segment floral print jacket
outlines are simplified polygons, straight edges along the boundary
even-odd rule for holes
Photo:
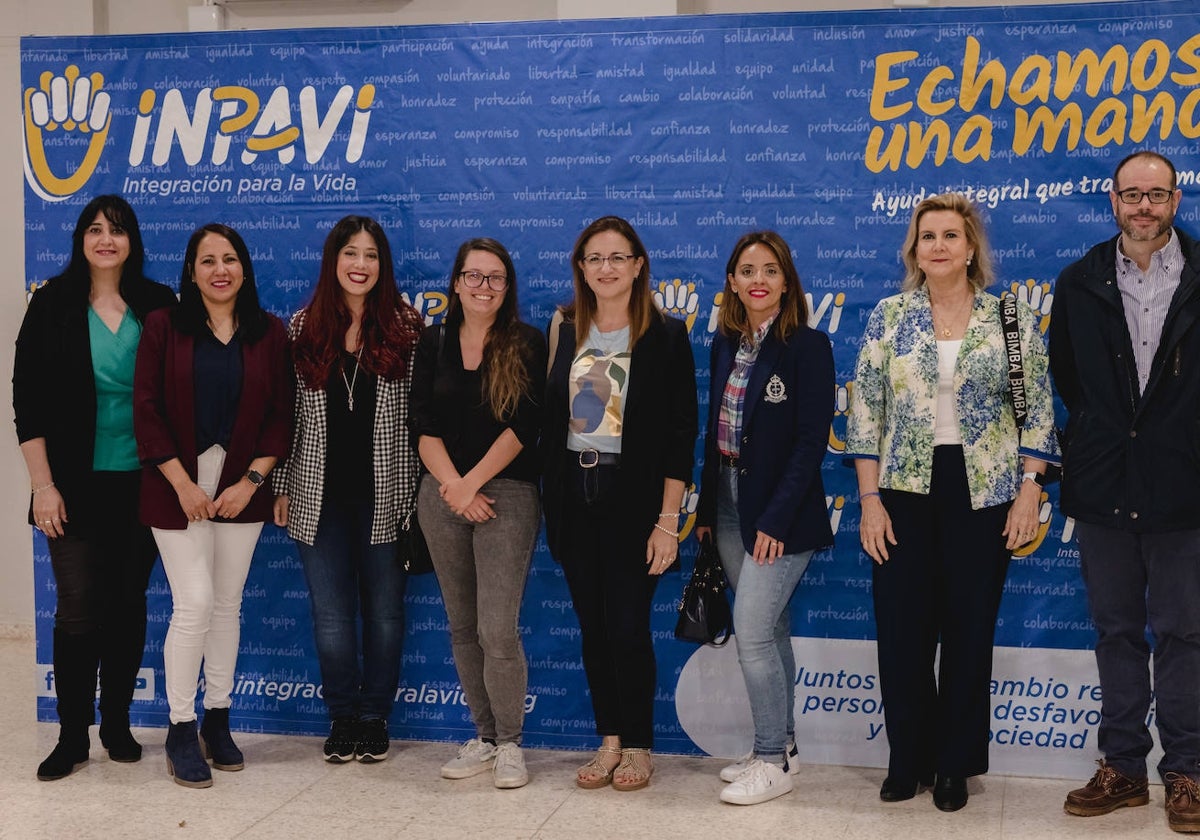
[[[930,491],[938,374],[938,353],[928,292],[924,287],[880,300],[870,316],[859,352],[850,402],[845,458],[879,459],[879,487],[928,495]],[[1058,464],[1060,460],[1046,350],[1032,311],[1023,303],[1017,303],[1028,411],[1024,431],[1018,435],[1012,403],[999,298],[982,290],[976,294],[970,319],[957,358],[953,385],[972,507],[976,510],[1010,501],[1017,495],[1022,477],[1021,454]]]

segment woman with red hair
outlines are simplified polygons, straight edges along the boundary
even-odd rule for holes
[[[403,600],[406,578],[395,557],[399,524],[413,511],[419,464],[406,427],[413,355],[421,328],[420,316],[397,292],[389,243],[379,223],[365,216],[346,216],[335,225],[326,238],[318,282],[311,302],[293,317],[290,325],[297,389],[295,428],[291,458],[275,473],[275,520],[297,543],[309,587],[317,652],[323,683],[323,695],[332,720],[331,733],[323,748],[327,762],[385,760],[389,746],[387,723],[399,681],[404,631]]]

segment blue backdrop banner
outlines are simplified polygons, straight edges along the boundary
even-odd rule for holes
[[[1107,198],[1113,164],[1134,148],[1153,147],[1174,159],[1186,197],[1178,219],[1187,228],[1198,216],[1190,201],[1200,164],[1200,15],[1189,1],[1064,6],[716,16],[444,26],[22,39],[27,292],[66,265],[75,216],[89,199],[105,191],[125,194],[140,215],[150,277],[177,286],[184,243],[198,225],[217,220],[238,228],[250,245],[264,305],[284,318],[308,300],[327,230],[347,212],[376,216],[391,237],[401,289],[432,325],[442,318],[452,254],[466,237],[494,236],[514,254],[522,315],[540,328],[571,294],[570,249],[579,230],[601,214],[630,218],[649,248],[653,287],[663,308],[688,322],[700,374],[702,413],[707,411],[707,359],[729,251],[741,232],[771,227],[787,238],[799,267],[815,325],[833,338],[838,380],[824,476],[838,546],[815,557],[793,603],[801,751],[809,760],[886,763],[874,659],[870,561],[858,548],[856,481],[840,458],[854,361],[865,320],[877,299],[899,288],[899,250],[911,209],[924,195],[960,190],[984,207],[999,277],[1048,321],[1055,275],[1093,243],[1116,234]],[[1078,775],[1096,754],[1094,728],[1099,706],[1076,544],[1051,487],[1044,496],[1039,538],[1012,563],[997,631],[997,659],[993,768]],[[301,565],[286,533],[267,526],[246,586],[234,725],[269,731],[318,734],[327,728]],[[735,655],[678,643],[671,636],[682,579],[676,574],[661,585],[652,618],[660,669],[655,718],[659,750],[737,753],[749,745],[749,718]],[[585,747],[595,742],[577,627],[563,577],[539,541],[520,622],[530,665],[525,740],[529,746]],[[409,581],[405,662],[391,730],[400,737],[461,740],[474,735],[451,659],[446,619],[432,575]],[[171,605],[165,580],[157,570],[151,588],[149,644],[134,717],[140,723],[166,723],[161,650]],[[54,589],[45,542],[35,537],[41,719],[54,717],[50,650]],[[683,554],[690,558],[694,487],[686,496]]]

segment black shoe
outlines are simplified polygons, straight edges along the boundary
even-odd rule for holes
[[[233,740],[229,728],[229,707],[218,709],[209,709],[205,711],[199,734],[204,757],[213,761],[213,768],[225,771],[241,771],[244,767],[244,756]]]
[[[195,788],[206,788],[212,786],[211,771],[203,756],[198,742],[196,722],[194,720],[181,723],[171,723],[168,731],[165,748],[168,771],[178,785]]]
[[[966,777],[943,776],[939,775],[936,780],[933,791],[933,800],[936,807],[941,811],[950,812],[956,811],[964,807],[968,800]]]
[[[341,763],[351,761],[355,756],[359,738],[360,723],[357,718],[336,718],[332,722],[330,735],[324,743],[323,751],[325,760],[334,763]]]
[[[361,720],[358,743],[355,749],[355,758],[361,763],[369,763],[386,760],[390,746],[387,721],[379,718]]]
[[[100,740],[108,752],[110,759],[115,762],[130,763],[139,761],[142,756],[142,747],[134,738],[130,730],[128,710],[123,713],[115,712],[102,712],[99,730]]]
[[[933,787],[932,779],[913,780],[896,775],[889,775],[884,781],[880,790],[880,800],[886,802],[897,802],[912,799],[923,788]]]
[[[89,761],[90,742],[86,733],[81,738],[62,735],[50,755],[38,765],[37,778],[43,781],[61,780]]]

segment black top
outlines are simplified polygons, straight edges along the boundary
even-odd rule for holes
[[[52,475],[70,516],[67,533],[76,533],[91,522],[91,507],[86,504],[94,457],[96,402],[87,317],[90,283],[59,276],[37,290],[30,300],[16,343],[13,377],[13,403],[18,441],[45,438]],[[152,310],[176,304],[175,294],[166,286],[147,280],[139,280],[122,293],[126,303],[141,323]]]
[[[544,391],[546,360],[546,341],[538,330],[523,323],[518,326],[525,349],[523,359],[530,381],[529,391],[519,402],[513,415],[503,422],[493,416],[483,393],[482,371],[464,369],[457,323],[425,330],[418,345],[414,365],[409,427],[414,435],[440,438],[459,474],[463,475],[477,464],[506,429],[511,429],[523,446],[516,458],[494,477],[537,483],[540,470],[537,447],[542,421],[541,398]]]
[[[242,345],[240,334],[236,331],[227,344],[222,344],[208,329],[204,329],[195,339],[193,362],[195,402],[196,453],[203,453],[215,444],[227,449],[237,412],[243,382]]]
[[[374,484],[373,461],[373,444],[376,401],[376,377],[359,364],[354,354],[343,351],[337,364],[332,367],[325,389],[326,401],[327,446],[324,482],[324,502],[334,501],[355,503],[372,501]],[[349,385],[353,385],[353,410],[350,409]]]

